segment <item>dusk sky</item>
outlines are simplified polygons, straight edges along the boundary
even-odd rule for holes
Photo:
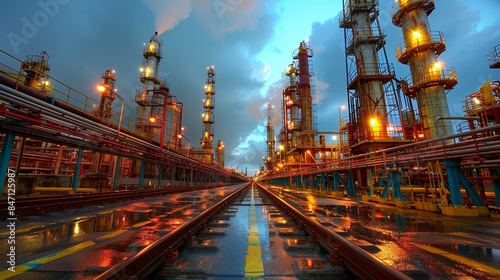
[[[215,121],[215,142],[223,139],[226,149],[226,165],[248,170],[249,175],[253,175],[266,153],[265,135],[266,115],[265,104],[270,102],[275,105],[275,125],[279,126],[279,113],[284,68],[292,62],[292,54],[302,40],[308,39],[315,52],[313,59],[316,82],[318,129],[322,131],[338,130],[338,115],[340,106],[347,103],[343,30],[339,28],[338,19],[342,4],[340,0],[316,0],[312,1],[286,0],[253,1],[245,0],[106,0],[48,0],[1,1],[0,49],[22,59],[26,56],[46,51],[50,56],[51,76],[95,98],[100,98],[94,86],[102,81],[101,75],[106,69],[115,68],[119,93],[126,98],[126,115],[134,120],[137,106],[134,101],[135,89],[142,88],[139,78],[143,46],[157,29],[163,42],[163,59],[160,65],[160,75],[170,83],[171,93],[184,103],[183,123],[186,135],[195,147],[200,147],[199,140],[202,135],[201,119],[206,67],[214,65],[216,70]],[[464,116],[463,101],[465,96],[477,91],[484,81],[500,80],[500,72],[489,69],[486,56],[500,41],[500,22],[497,14],[500,9],[500,0],[469,1],[465,0],[436,0],[436,9],[429,18],[432,31],[443,31],[448,49],[439,58],[443,65],[455,67],[458,75],[458,85],[448,95],[450,114],[454,116]],[[394,49],[403,41],[401,28],[394,26],[389,17],[394,0],[380,0],[380,24],[387,37],[386,48],[390,63],[394,63],[398,79],[410,74],[408,67],[397,62]]]

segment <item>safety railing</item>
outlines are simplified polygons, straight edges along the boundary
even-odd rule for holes
[[[401,17],[404,13],[405,11],[411,7],[417,6],[421,6],[425,8],[428,15],[435,7],[434,0],[396,0],[391,10],[391,14],[393,23],[397,26],[401,26]]]
[[[457,75],[454,67],[444,67],[442,68],[435,68],[425,72],[417,75],[413,78],[409,75],[403,79],[407,84],[408,86],[406,94],[412,95],[417,88],[421,88],[438,84],[444,86],[446,90],[452,89],[458,82]]]
[[[92,110],[101,103],[93,98],[88,96],[77,90],[54,78],[47,75],[48,79],[50,80],[50,84],[43,92],[48,96],[52,97],[61,102],[87,113],[92,114]],[[15,64],[21,64],[16,70],[12,66],[8,66],[6,63],[0,62],[1,69],[0,70],[0,74],[14,81],[16,89],[24,83],[25,75],[22,70],[23,68],[24,62],[7,53],[0,49],[0,52],[3,56],[11,59],[10,65]],[[125,116],[122,116],[121,129],[132,131],[135,129],[135,121],[132,120]],[[120,112],[113,110],[113,117],[111,120],[112,123],[118,126],[119,122]]]
[[[396,56],[398,61],[405,62],[408,60],[409,55],[413,53],[417,49],[421,50],[423,48],[433,48],[438,55],[444,51],[446,44],[444,34],[438,31],[436,32],[431,32],[427,35],[420,35],[419,33],[411,34],[410,33],[411,39],[406,42],[401,43],[400,45],[396,47]]]
[[[379,63],[363,63],[349,69],[348,78],[348,84],[351,84],[357,77],[362,76],[379,76],[390,75],[394,76],[395,71],[393,64]]]
[[[500,44],[496,46],[495,45],[494,51],[487,55],[488,59],[489,62],[490,60],[490,66],[491,68],[495,68],[499,67],[500,63]]]
[[[500,125],[495,125],[489,127],[481,128],[460,133],[403,145],[373,152],[348,157],[341,159],[337,159],[310,167],[303,166],[298,170],[291,170],[283,172],[279,174],[269,176],[264,178],[265,180],[269,179],[301,175],[324,173],[334,171],[344,171],[359,168],[390,167],[396,163],[398,167],[405,166],[421,166],[428,162],[443,160],[460,159],[463,164],[474,164],[478,168],[492,164],[498,166],[500,160],[490,158],[496,158],[500,151],[500,139],[498,132]],[[464,139],[470,139],[466,141],[460,141]]]

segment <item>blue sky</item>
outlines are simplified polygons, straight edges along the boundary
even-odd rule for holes
[[[341,10],[341,1],[323,0],[308,1],[288,0],[251,1],[247,0],[138,0],[132,1],[110,0],[103,1],[93,0],[26,0],[22,1],[1,1],[0,49],[23,59],[25,55],[38,54],[42,51],[49,53],[52,67],[50,75],[96,98],[95,84],[100,82],[100,76],[106,69],[113,68],[117,70],[117,88],[126,99],[127,113],[131,118],[135,118],[136,108],[133,98],[136,88],[141,88],[138,70],[142,61],[142,47],[156,30],[162,32],[164,58],[160,67],[160,73],[170,83],[172,92],[185,106],[183,122],[192,145],[198,147],[202,132],[201,118],[204,80],[207,66],[214,65],[217,74],[215,121],[215,139],[225,141],[227,165],[243,169],[247,166],[250,176],[257,169],[265,153],[265,104],[271,102],[279,109],[284,67],[293,61],[291,55],[302,40],[310,38],[311,46],[315,49],[314,66],[317,88],[319,130],[337,130],[338,108],[347,101],[346,93],[345,64],[343,31],[338,27],[338,16]],[[486,56],[500,41],[500,24],[495,13],[500,9],[500,2],[496,0],[471,1],[461,0],[436,0],[436,9],[429,18],[432,31],[444,31],[448,50],[439,57],[444,65],[456,67],[460,84],[447,95],[452,116],[463,116],[462,100],[480,87],[483,82],[500,79],[500,73],[489,69]],[[394,0],[380,0],[380,23],[387,36],[387,50],[390,62],[395,65],[397,77],[409,75],[409,68],[396,62],[394,48],[403,41],[401,29],[392,25],[389,14]],[[23,29],[27,22],[36,23],[36,31]],[[275,122],[279,122],[279,112],[275,109]]]

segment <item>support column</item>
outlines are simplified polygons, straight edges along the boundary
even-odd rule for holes
[[[158,187],[161,187],[162,183],[161,185],[162,178],[163,168],[160,164],[159,169],[158,183]]]
[[[79,149],[78,154],[75,170],[72,184],[73,192],[76,192],[77,189],[79,184],[79,178],[80,174],[81,166],[83,155],[83,149]]]
[[[142,161],[141,162],[140,175],[139,184],[139,188],[142,188],[144,185],[144,179],[145,173],[146,163],[144,160]]]
[[[54,175],[58,175],[60,167],[60,165],[63,149],[63,145],[59,145],[59,147],[56,163],[54,170]],[[24,137],[23,140],[24,142]]]
[[[348,174],[348,182],[347,189],[346,189],[349,196],[355,196],[355,186],[352,174],[352,173],[349,169]]]
[[[446,160],[442,162],[446,168],[449,182],[449,187],[453,206],[462,206],[463,202],[460,189],[460,181],[464,187],[476,206],[480,207],[485,206],[465,175],[460,167],[460,160]]]
[[[12,152],[15,138],[15,136],[10,134],[6,134],[4,140],[4,141],[0,155],[0,196],[3,192],[3,189],[6,177],[7,176],[8,166]]]
[[[174,185],[173,184],[175,170],[175,166],[172,166],[170,180],[170,186]]]
[[[189,185],[193,185],[194,170],[192,169],[191,168],[190,175]]]
[[[120,173],[121,163],[121,158],[120,156],[116,156],[115,164],[113,184],[113,189],[116,190],[117,188]]]
[[[494,191],[495,195],[496,205],[498,207],[500,207],[500,179],[496,179],[498,180],[493,180]],[[496,177],[500,176],[500,168],[496,168],[494,169],[490,169],[490,172],[492,176],[496,176]]]
[[[18,157],[16,161],[16,167],[15,174],[20,174],[22,158],[24,151],[26,139],[27,138],[23,137],[22,138],[19,151],[18,153]]]

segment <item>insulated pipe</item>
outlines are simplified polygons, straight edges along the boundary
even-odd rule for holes
[[[61,116],[56,114],[51,114],[51,112],[58,112],[62,114],[67,120],[69,116],[82,123],[76,125],[85,126],[88,128],[96,129],[97,128],[103,132],[108,134],[112,136],[116,135],[115,130],[111,128],[104,125],[98,124],[97,125],[88,123],[88,120],[83,117],[70,113],[63,111],[65,110],[57,107],[57,106],[49,104],[38,99],[30,96],[23,96],[20,92],[0,84],[0,95],[3,90],[19,98],[19,100],[11,99],[14,103],[21,103],[18,105],[26,106],[26,100],[31,102],[37,105],[47,108],[46,114],[52,115],[59,120]],[[136,138],[129,135],[125,135],[127,139],[125,139],[147,147],[153,149],[158,149],[158,147],[147,142],[141,139]],[[170,151],[164,151],[169,155],[176,157],[178,157],[177,154]],[[39,110],[39,107],[34,106],[30,108],[34,110]],[[6,95],[1,99],[9,99],[10,95]],[[193,163],[197,163],[194,159],[186,159]]]

